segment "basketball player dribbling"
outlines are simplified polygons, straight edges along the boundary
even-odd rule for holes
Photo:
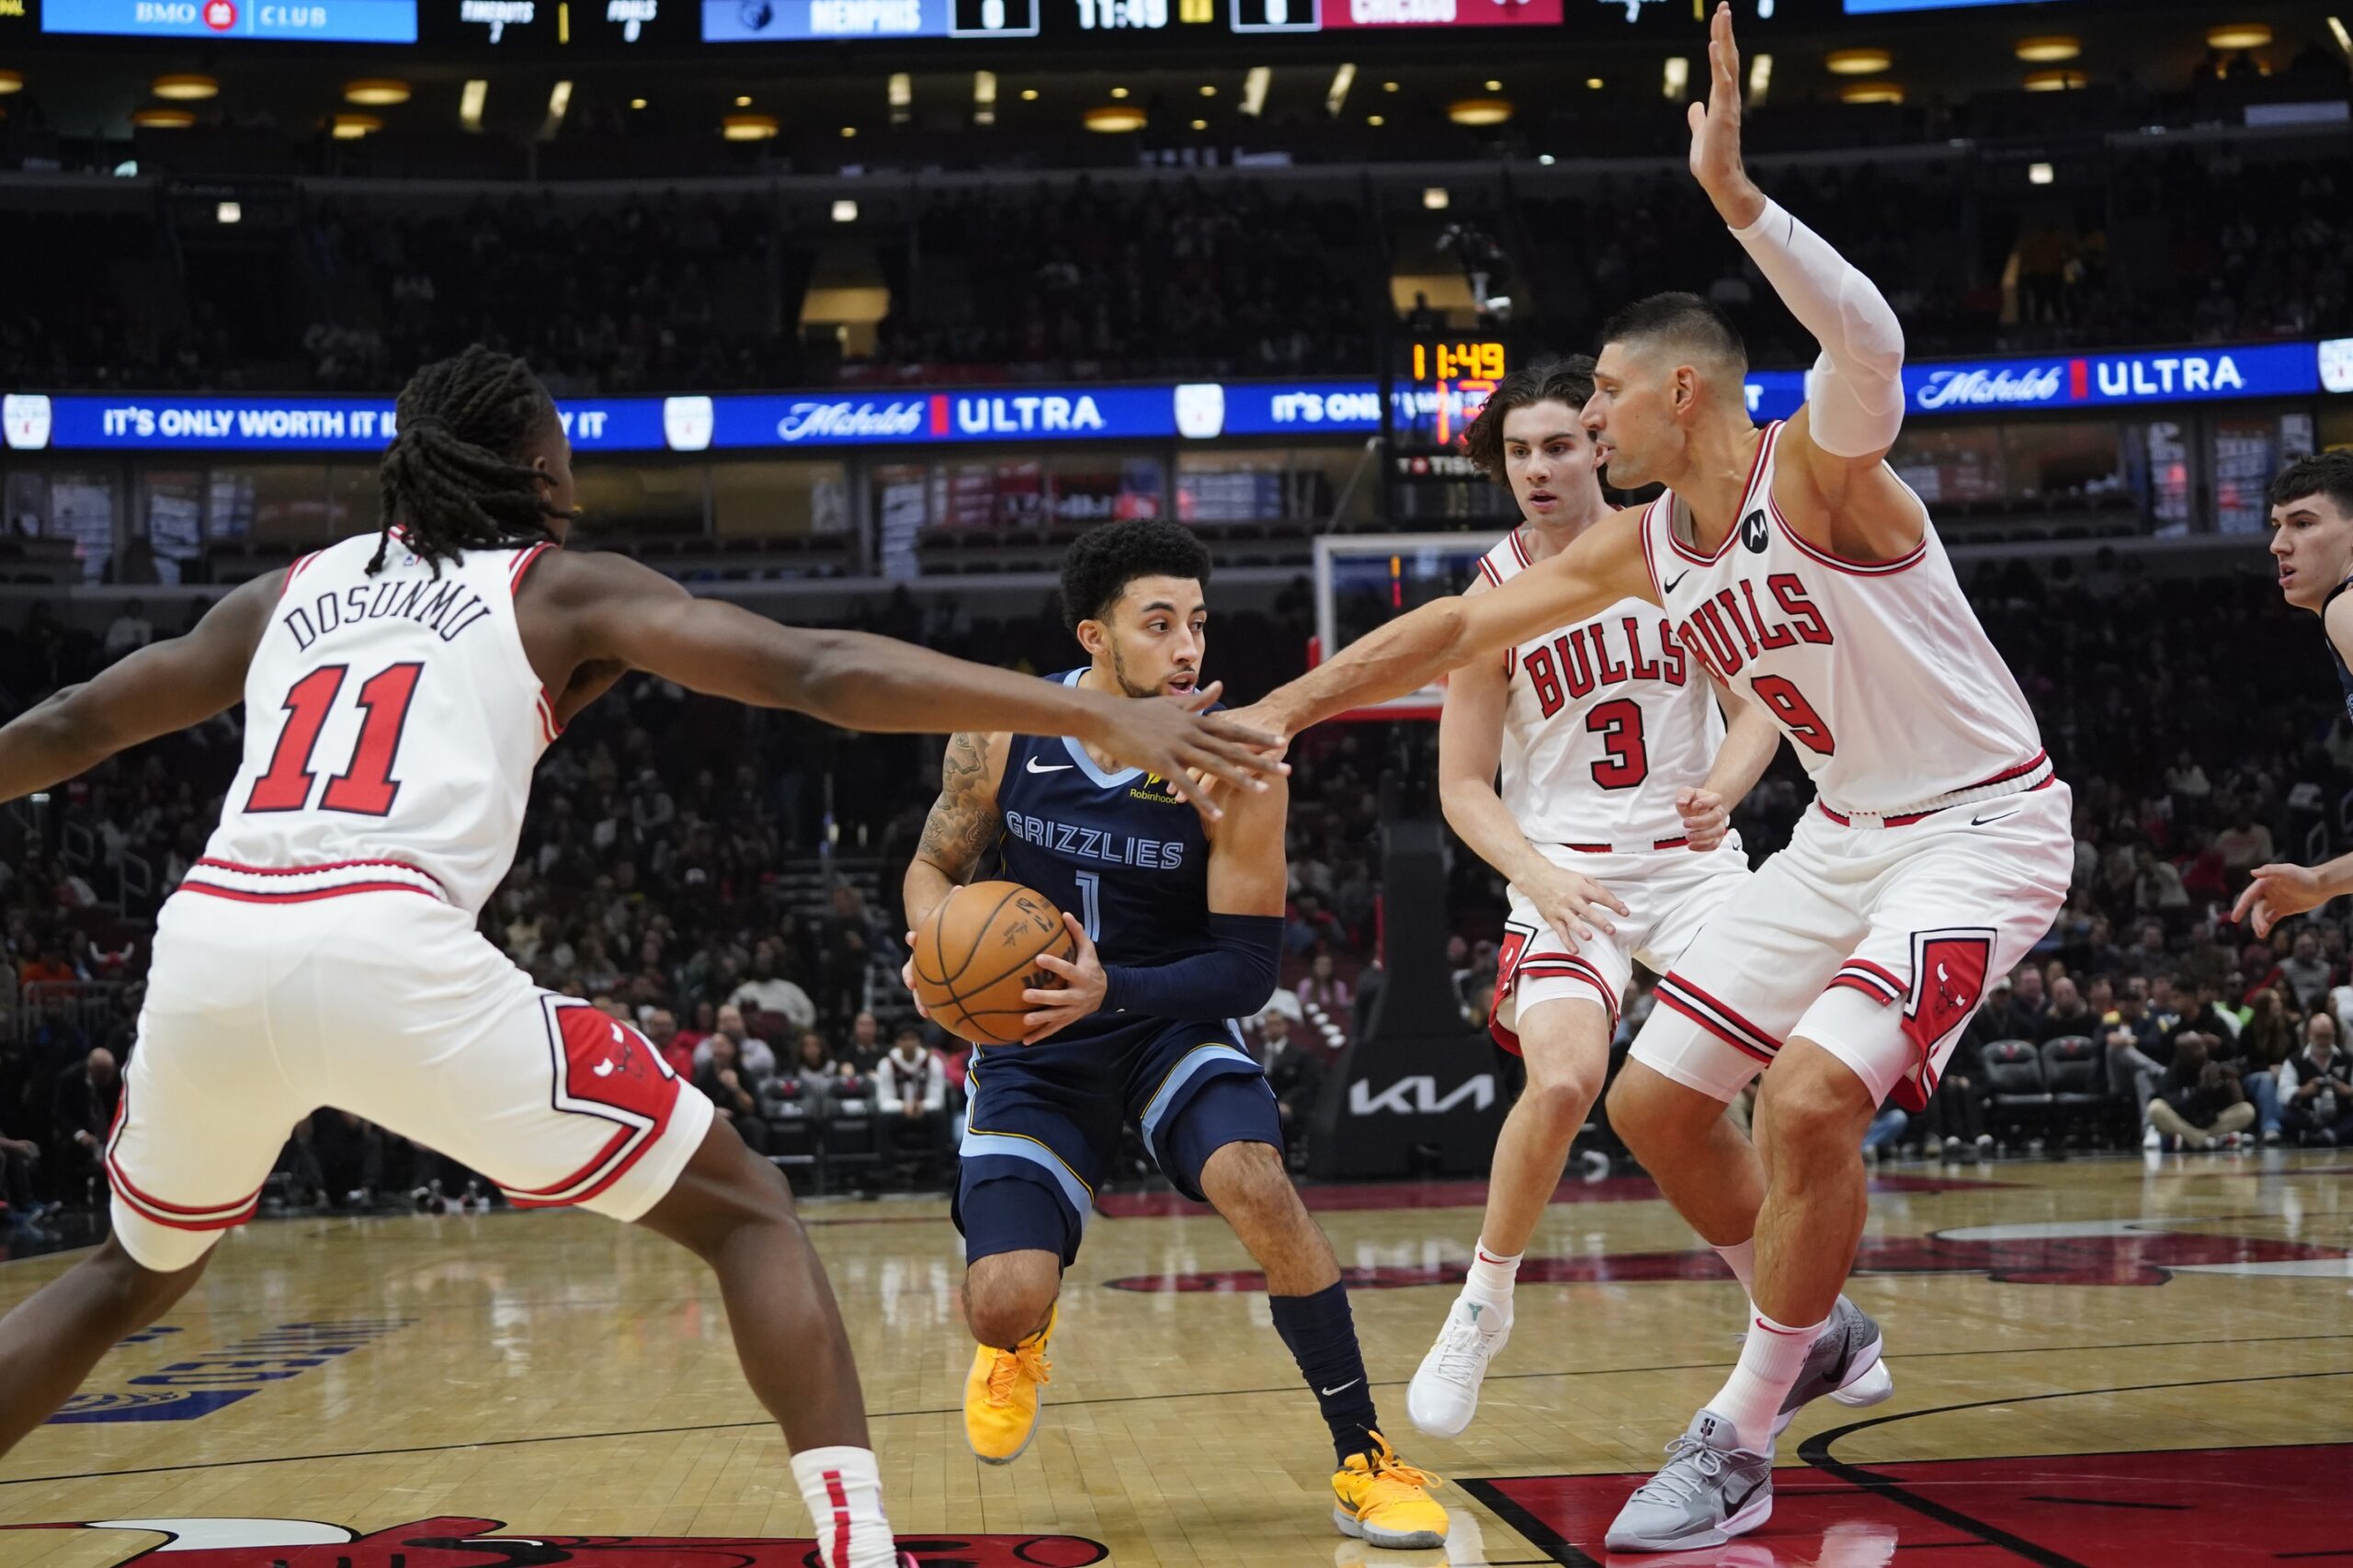
[[[1439,728],[1440,795],[1449,824],[1510,882],[1510,905],[1489,1026],[1500,1044],[1524,1058],[1528,1079],[1496,1141],[1481,1230],[1464,1287],[1408,1388],[1407,1413],[1425,1433],[1453,1438],[1470,1424],[1487,1367],[1512,1333],[1517,1268],[1606,1078],[1619,1007],[1637,959],[1662,974],[1750,872],[1736,835],[1728,834],[1728,804],[1744,797],[1776,753],[1780,735],[1762,706],[1729,700],[1736,715],[1728,732],[1711,683],[1648,599],[1628,597],[1592,619],[1456,669],[1448,683]],[[1589,357],[1510,373],[1492,394],[1464,438],[1471,460],[1513,494],[1524,520],[1483,558],[1466,597],[1484,593],[1553,555],[1610,514],[1581,412],[1594,392]]]
[[[583,1002],[540,989],[475,930],[478,915],[514,859],[532,769],[566,721],[632,667],[747,704],[799,710],[847,727],[925,731],[973,721],[1080,734],[1104,752],[1179,778],[1188,765],[1248,778],[1247,733],[1173,702],[1132,703],[961,662],[878,637],[795,630],[687,591],[622,555],[563,551],[574,507],[569,446],[550,394],[520,361],[477,347],[421,370],[398,398],[399,434],[381,460],[382,533],[347,540],[229,592],[188,636],[147,647],[0,728],[0,801],[55,785],[131,746],[245,704],[244,756],[207,850],[163,908],[136,1045],[104,1156],[112,1191],[109,1239],[0,1321],[0,1452],[44,1421],[115,1342],[162,1314],[194,1285],[222,1231],[246,1221],[290,1130],[318,1107],[344,1108],[491,1176],[517,1208],[574,1205],[647,1225],[712,1266],[746,1377],[786,1435],[793,1475],[817,1523],[822,1568],[889,1568],[897,1563],[846,1333],[785,1184],[636,1031]]]
[[[1884,461],[1904,415],[1902,328],[1875,286],[1752,183],[1740,162],[1738,61],[1728,4],[1712,17],[1710,101],[1691,108],[1690,168],[1733,234],[1822,350],[1795,417],[1758,431],[1745,409],[1745,348],[1722,313],[1695,295],[1657,295],[1608,323],[1586,418],[1613,485],[1666,484],[1660,500],[1598,523],[1558,554],[1477,597],[1439,599],[1392,622],[1241,715],[1279,733],[1395,695],[1635,596],[1663,607],[1692,657],[1771,713],[1818,788],[1791,844],[1735,892],[1675,964],[1608,1098],[1611,1122],[1678,1210],[1743,1278],[1756,1308],[1738,1364],[1613,1522],[1606,1542],[1621,1551],[1706,1548],[1757,1527],[1771,1512],[1774,1436],[1786,1409],[1859,1384],[1880,1355],[1876,1329],[1841,1293],[1868,1211],[1861,1137],[1882,1098],[1922,1108],[1987,983],[2027,954],[2062,907],[2074,864],[2069,791],[2055,778],[2024,696],[1974,618],[1921,503]],[[1762,1071],[1754,1147],[1726,1121],[1722,1107]]]
[[[2344,690],[2348,721],[2353,722],[2353,449],[2339,449],[2309,456],[2289,465],[2274,481],[2271,491],[2273,535],[2268,548],[2275,559],[2282,596],[2290,606],[2321,615],[2334,666]],[[2353,854],[2313,868],[2282,863],[2256,867],[2233,910],[2233,921],[2253,920],[2256,936],[2266,938],[2279,920],[2311,910],[2353,890]]]
[[[978,1343],[965,1388],[965,1433],[976,1456],[1000,1465],[1019,1457],[1036,1432],[1063,1271],[1075,1259],[1097,1187],[1111,1169],[1128,1122],[1177,1189],[1214,1207],[1265,1272],[1273,1323],[1315,1396],[1336,1449],[1334,1523],[1379,1547],[1439,1547],[1447,1536],[1447,1511],[1427,1494],[1434,1479],[1400,1462],[1381,1431],[1336,1255],[1288,1178],[1277,1102],[1231,1020],[1258,1013],[1277,986],[1287,888],[1285,790],[1235,795],[1224,818],[1205,826],[1145,770],[1123,769],[1078,739],[966,730],[949,742],[941,787],[904,883],[908,923],[918,929],[995,853],[999,875],[1035,890],[1066,912],[1075,956],[1038,959],[1063,985],[1025,992],[1027,1033],[1018,1045],[975,1047],[953,1216],[965,1239],[967,1323]],[[1207,644],[1209,552],[1188,527],[1154,518],[1106,524],[1081,536],[1063,562],[1063,613],[1091,662],[1040,683],[1144,701],[1199,693]]]

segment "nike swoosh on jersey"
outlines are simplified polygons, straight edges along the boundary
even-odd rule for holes
[[[1662,586],[1662,596],[1671,595],[1683,580],[1690,574],[1688,570],[1671,581],[1664,583]]]
[[[1027,771],[1033,774],[1050,773],[1055,771],[1066,770],[1074,767],[1074,763],[1041,766],[1036,756],[1031,756],[1027,763]]]
[[[1981,815],[1972,818],[1972,825],[1986,825],[2016,815],[2024,808],[2014,808],[2008,811],[1998,812],[1989,816]]]

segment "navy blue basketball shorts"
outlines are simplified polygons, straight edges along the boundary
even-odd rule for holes
[[[1067,1267],[1076,1256],[1097,1187],[1115,1161],[1124,1123],[1137,1123],[1149,1153],[1180,1192],[1200,1201],[1200,1172],[1217,1149],[1240,1141],[1283,1146],[1279,1110],[1263,1074],[1225,1022],[1144,1020],[1121,1029],[973,1051],[970,1076],[971,1098],[952,1212],[966,1243],[966,1260],[1017,1250],[1054,1251]]]

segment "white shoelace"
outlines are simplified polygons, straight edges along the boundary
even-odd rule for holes
[[[1443,1332],[1438,1345],[1437,1376],[1467,1387],[1482,1375],[1488,1357],[1485,1346],[1486,1337],[1474,1324],[1464,1322],[1450,1322]]]
[[[1687,1433],[1677,1437],[1665,1447],[1670,1462],[1635,1492],[1635,1496],[1650,1495],[1678,1502],[1688,1500],[1699,1494],[1702,1481],[1711,1481],[1722,1473],[1726,1456]],[[1688,1460],[1696,1476],[1681,1468]]]

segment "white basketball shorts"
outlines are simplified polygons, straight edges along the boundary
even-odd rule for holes
[[[164,906],[133,1055],[106,1151],[115,1235],[148,1268],[170,1272],[193,1265],[225,1230],[251,1217],[268,1173],[296,1124],[322,1106],[344,1109],[485,1175],[518,1207],[577,1205],[623,1220],[637,1219],[665,1195],[707,1132],[714,1112],[707,1099],[679,1080],[642,1035],[582,1001],[542,990],[476,931],[472,915],[413,885],[343,894],[332,871],[219,877],[242,885],[209,895],[186,887]],[[321,881],[319,890],[290,891],[288,876]]]
[[[1820,803],[1808,808],[1789,847],[1772,858],[1731,898],[1659,983],[1656,1007],[1631,1048],[1633,1059],[1696,1090],[1728,1102],[1773,1061],[1788,1038],[1807,1039],[1836,1054],[1862,1079],[1875,1100],[1922,1109],[1991,978],[2008,971],[2047,934],[2066,896],[2074,862],[2070,790],[2055,779],[2029,791],[1959,805],[1881,825],[1871,819],[1837,820]]]
[[[1563,846],[1536,846],[1553,863],[1597,881],[1629,907],[1628,916],[1602,911],[1617,931],[1570,943],[1558,935],[1517,885],[1510,890],[1510,906],[1490,1020],[1490,1034],[1506,1049],[1518,1053],[1518,1021],[1539,1004],[1571,999],[1597,1001],[1605,1010],[1614,1036],[1621,1002],[1637,960],[1654,973],[1663,973],[1679,958],[1711,918],[1752,876],[1737,835],[1728,835],[1725,844],[1708,853],[1678,848],[1633,853],[1577,851]]]

